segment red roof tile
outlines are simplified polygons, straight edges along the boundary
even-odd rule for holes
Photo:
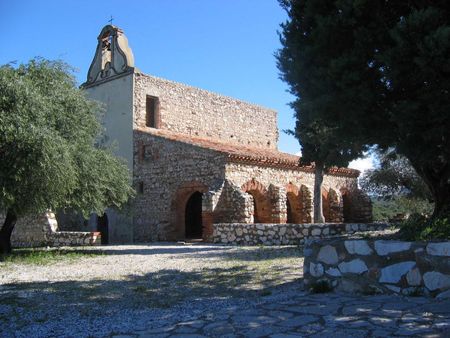
[[[214,139],[195,137],[160,129],[146,128],[140,128],[136,130],[156,136],[165,138],[169,140],[181,142],[203,148],[208,149],[222,153],[226,155],[229,162],[252,164],[262,166],[266,166],[283,168],[297,170],[307,172],[314,172],[314,166],[299,166],[300,157],[291,154],[280,152],[274,149],[255,147],[249,147],[244,145],[222,142]],[[328,170],[328,174],[353,177],[358,177],[359,171],[354,169],[333,167]]]

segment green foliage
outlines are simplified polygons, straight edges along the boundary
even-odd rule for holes
[[[30,249],[19,249],[7,256],[0,256],[0,260],[7,264],[9,263],[14,264],[41,265],[48,265],[63,261],[68,262],[75,261],[84,258],[90,258],[105,254],[100,252],[77,250],[64,250],[60,249],[52,250],[37,248],[32,248]]]
[[[382,149],[394,148],[398,154],[405,156],[428,187],[435,202],[434,218],[450,216],[450,113],[450,26],[449,22],[450,8],[446,1],[383,1],[361,0],[280,0],[281,5],[288,11],[289,21],[282,25],[281,41],[284,47],[278,54],[279,69],[297,99],[293,104],[297,115],[296,133],[308,145],[303,151],[307,160],[322,160],[324,153],[342,155],[344,159],[359,153],[367,146],[377,145]],[[313,131],[311,137],[307,134],[310,126]]]
[[[26,214],[41,212],[49,208],[53,210],[71,208],[78,210],[86,216],[92,212],[102,213],[106,207],[123,205],[132,194],[128,169],[124,163],[112,155],[111,150],[95,147],[97,138],[101,136],[100,113],[99,106],[85,97],[85,93],[76,87],[70,68],[64,62],[35,59],[14,69],[11,65],[0,66],[0,158],[0,209],[10,211],[19,216]]]
[[[345,45],[341,43],[345,34],[331,18],[317,15],[316,11],[326,10],[330,5],[322,1],[279,1],[289,14],[290,20],[282,25],[281,42],[283,47],[277,54],[278,67],[281,72],[281,78],[288,83],[291,92],[297,99],[291,103],[297,120],[293,133],[299,141],[302,147],[302,164],[309,164],[314,162],[325,167],[336,166],[347,166],[350,161],[362,155],[366,148],[356,135],[360,136],[359,129],[341,123],[341,115],[348,113],[345,106],[336,106],[335,87],[329,68],[332,63],[338,58]]]
[[[421,199],[413,198],[402,196],[395,196],[389,199],[379,198],[372,198],[372,203],[373,217],[374,221],[379,221],[386,222],[394,218],[400,214],[407,216],[416,213],[424,215],[431,215],[433,208],[433,204],[425,200]]]
[[[432,200],[432,195],[423,180],[411,165],[410,161],[405,157],[397,154],[392,148],[385,151],[376,150],[372,152],[372,156],[376,157],[378,163],[377,167],[366,171],[359,181],[362,189],[370,195],[376,196],[387,200],[394,199],[400,196],[402,197],[420,200]]]
[[[450,240],[450,219],[446,218],[434,219],[430,219],[423,215],[417,214],[413,214],[406,220],[400,225],[400,233],[401,237],[405,240],[417,241],[424,240],[422,241],[435,240]]]

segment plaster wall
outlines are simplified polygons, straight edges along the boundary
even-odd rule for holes
[[[114,145],[116,155],[126,160],[129,170],[133,169],[132,155],[133,153],[133,135],[132,130],[133,108],[133,73],[120,77],[91,86],[85,89],[88,97],[103,104],[105,111],[103,118],[103,124],[107,138],[106,143]]]

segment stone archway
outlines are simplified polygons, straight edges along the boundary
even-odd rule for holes
[[[97,216],[97,226],[96,224],[97,231],[101,233],[101,244],[105,245],[110,243],[109,242],[109,226],[108,217],[106,213],[106,212],[101,216]]]
[[[241,188],[243,191],[249,194],[253,197],[254,209],[254,223],[272,223],[271,210],[271,206],[270,201],[267,190],[262,184],[254,179],[252,179],[243,185]]]
[[[186,203],[185,212],[185,238],[194,239],[202,238],[203,233],[202,224],[202,201],[203,193],[197,191],[192,193]]]
[[[287,215],[287,219],[286,223],[294,223],[296,224],[303,223],[303,219],[302,210],[303,209],[302,204],[300,189],[296,186],[290,182],[286,187],[286,201]]]
[[[206,215],[202,210],[202,204],[203,194],[208,191],[208,187],[203,183],[196,181],[190,181],[182,184],[178,189],[172,202],[172,210],[174,217],[174,239],[183,239],[187,238],[187,235],[193,235],[192,229],[186,229],[186,225],[191,226],[195,223],[196,227],[193,234],[197,235],[200,233],[200,239],[205,233],[209,232],[208,226],[212,226],[212,221],[210,215]],[[188,223],[186,223],[186,216],[188,216]]]

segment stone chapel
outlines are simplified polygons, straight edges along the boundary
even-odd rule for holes
[[[314,180],[313,168],[299,165],[299,157],[278,151],[277,113],[269,109],[186,85],[144,74],[135,67],[133,54],[122,29],[108,24],[100,32],[94,58],[89,69],[86,82],[82,86],[90,98],[104,103],[106,110],[104,124],[108,140],[117,144],[116,154],[125,159],[132,174],[133,184],[137,192],[130,212],[126,217],[110,209],[101,220],[103,224],[106,220],[110,242],[137,242],[197,238],[207,240],[211,236],[214,223],[310,223],[313,211],[312,196]],[[358,171],[345,168],[333,168],[325,175],[323,185],[323,209],[326,222],[358,222],[371,221],[370,201],[357,188]]]

